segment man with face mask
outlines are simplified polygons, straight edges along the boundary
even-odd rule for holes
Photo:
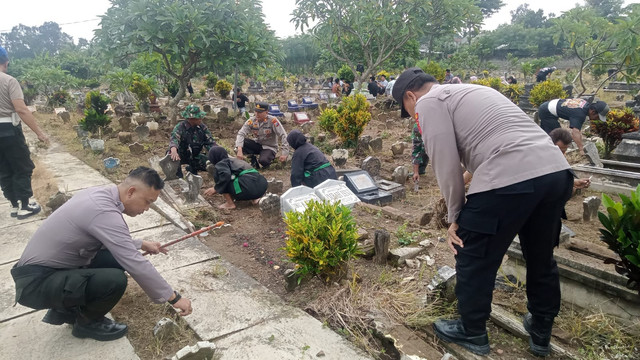
[[[138,250],[148,251],[153,254],[166,253],[159,243],[132,239],[127,225],[122,215],[136,216],[144,213],[157,198],[164,185],[157,171],[144,167],[133,170],[121,184],[90,188],[79,192],[47,218],[29,241],[20,259],[11,271],[16,287],[16,302],[34,309],[50,309],[41,321],[54,325],[73,324],[72,334],[76,337],[107,341],[118,339],[127,334],[127,326],[104,317],[118,302],[127,287],[126,270],[155,303],[167,302],[181,311],[181,315],[189,315],[192,311],[190,300],[183,297],[168,284],[149,261]]]

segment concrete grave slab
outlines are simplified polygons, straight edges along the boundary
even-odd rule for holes
[[[21,226],[25,224],[41,220],[46,217],[42,211],[39,213],[22,220],[18,220],[18,219],[10,216],[10,208],[7,208],[6,211],[0,211],[0,229],[7,229],[11,227]]]
[[[32,314],[0,324],[0,342],[2,346],[2,358],[10,359],[91,359],[97,356],[102,360],[128,360],[139,359],[130,343],[126,337],[113,341],[102,342],[89,339],[79,339],[71,336],[71,329],[69,325],[56,326],[42,323],[41,319],[46,311],[39,311]]]
[[[335,360],[347,359],[354,360],[372,359],[350,343],[315,319],[299,309],[289,308],[282,315],[250,328],[215,341],[217,347],[222,360],[240,360],[244,359],[279,360],[316,359],[320,352],[325,353],[320,359]]]
[[[98,172],[77,158],[67,153],[61,152],[47,152],[44,157],[48,170],[53,173],[55,177],[62,177],[72,175],[78,176],[78,174],[84,174],[87,172],[92,172],[96,173]]]
[[[20,257],[27,243],[35,232],[45,220],[32,221],[34,222],[20,223],[15,226],[8,227],[2,230],[2,235],[0,238],[0,258],[0,265],[17,261]]]
[[[10,319],[24,315],[36,311],[34,310],[18,304],[14,307],[15,299],[15,284],[9,270],[13,267],[14,263],[10,263],[0,266],[0,330],[2,325],[1,323]],[[2,346],[4,349],[4,344]]]
[[[159,254],[157,255],[150,255],[147,257],[160,273],[205,261],[221,258],[219,254],[202,243],[198,239],[194,237],[168,247],[169,252],[168,255]],[[141,231],[135,234],[135,238],[150,241],[157,241],[163,244],[181,237],[186,234],[172,225],[159,228]]]
[[[185,223],[185,221],[181,218],[181,214],[177,211],[170,205],[161,198],[159,197],[151,206],[152,210],[153,209],[166,218],[185,232],[191,232],[189,228],[194,225]]]
[[[77,173],[72,175],[68,175],[61,177],[55,177],[58,183],[58,190],[64,192],[73,192],[95,186],[100,186],[113,184],[110,180],[96,172],[83,171],[81,176],[77,175],[80,173]]]
[[[243,272],[224,260],[213,260],[162,273],[163,277],[183,295],[192,300],[193,314],[183,318],[202,340],[211,341],[217,338],[254,326],[278,315],[287,309],[280,298]]]
[[[129,227],[130,232],[133,233],[144,230],[166,225],[171,223],[171,222],[154,210],[150,209],[142,214],[134,217],[122,214],[125,221]]]

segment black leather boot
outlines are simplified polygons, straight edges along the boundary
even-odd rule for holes
[[[481,355],[487,355],[490,351],[490,347],[487,333],[476,335],[468,335],[460,318],[456,320],[440,320],[434,323],[433,326],[437,337],[447,342],[452,342],[462,346],[468,349],[472,352]]]
[[[529,343],[531,351],[534,355],[543,357],[549,355],[550,351],[550,342],[553,323],[553,319],[534,317],[530,312],[523,316],[523,324],[525,329],[530,335]]]
[[[53,325],[72,324],[72,325],[76,322],[77,313],[74,311],[64,309],[66,310],[49,309],[41,321]]]
[[[72,335],[79,338],[89,338],[101,341],[109,341],[118,339],[126,335],[128,330],[127,325],[116,322],[108,318],[104,317],[102,319],[86,322],[81,322],[77,319],[72,331]]]

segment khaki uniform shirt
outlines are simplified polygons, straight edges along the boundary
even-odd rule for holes
[[[282,155],[288,156],[289,152],[289,148],[287,140],[287,134],[279,121],[276,117],[268,115],[265,121],[259,122],[255,117],[255,116],[245,122],[242,128],[239,130],[235,144],[236,147],[243,147],[245,137],[252,138],[266,149],[270,149],[277,153],[278,151],[278,138],[280,138],[280,142],[282,145]]]
[[[544,175],[571,168],[560,149],[553,144],[549,136],[520,109],[504,96],[491,88],[478,85],[458,84],[456,85],[433,85],[429,92],[419,99],[416,105],[416,112],[427,154],[431,160],[438,184],[448,206],[448,222],[455,222],[465,202],[465,189],[461,164],[474,175],[468,193],[472,194],[500,188]]]
[[[23,93],[20,85],[17,80],[6,73],[0,72],[0,118],[12,116],[10,115],[16,111],[11,100],[24,99]]]

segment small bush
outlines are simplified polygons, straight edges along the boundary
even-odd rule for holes
[[[424,72],[433,76],[441,83],[443,82],[446,75],[446,72],[444,68],[440,66],[437,62],[432,61],[428,63],[426,60],[420,60],[416,66],[421,68]]]
[[[477,80],[471,83],[485,86],[490,87],[500,92],[502,92],[504,86],[501,79],[496,77],[491,77],[493,78],[480,78]]]
[[[355,80],[355,76],[353,72],[349,66],[345,64],[338,71],[338,77],[344,81],[351,83]]]
[[[57,90],[59,91],[54,92],[51,97],[49,101],[49,106],[54,107],[59,107],[63,106],[69,101],[70,97],[69,93],[67,91],[61,90]]]
[[[206,94],[206,89],[200,89],[199,91],[200,97],[204,97]]]
[[[410,245],[411,244],[417,240],[420,233],[416,231],[417,232],[411,232],[407,230],[407,224],[406,222],[397,229],[395,234],[399,245],[404,246]]]
[[[103,128],[109,125],[111,121],[110,117],[104,113],[105,112],[110,101],[110,99],[102,94],[98,91],[92,91],[87,94],[85,101],[85,117],[79,121],[79,125],[85,130],[94,133],[98,131],[98,129]]]
[[[212,72],[210,72],[205,76],[206,86],[207,88],[212,89],[214,88],[218,81],[218,77]]]
[[[368,124],[372,116],[370,110],[370,106],[364,95],[358,93],[357,95],[344,98],[337,110],[338,118],[334,128],[335,133],[337,134],[347,147],[354,147],[367,124]]]
[[[640,184],[632,193],[630,198],[622,194],[619,195],[622,201],[621,203],[615,202],[605,194],[602,195],[602,202],[608,214],[598,212],[599,219],[604,228],[599,230],[602,234],[601,238],[608,246],[612,250],[620,256],[620,259],[607,258],[604,262],[608,264],[614,264],[617,272],[628,277],[627,287],[640,292]]]
[[[498,91],[508,98],[514,103],[517,104],[520,96],[524,90],[524,86],[520,84],[512,84],[506,85],[503,83],[501,78],[494,77],[490,78],[481,78],[471,83],[485,86],[490,87]]]
[[[379,71],[376,75],[378,77],[382,76],[383,74],[387,80],[389,80],[390,74],[390,73],[385,70],[383,70]]]
[[[330,132],[335,133],[335,126],[338,121],[339,115],[335,108],[327,108],[322,111],[319,117],[319,126],[326,131]]]
[[[148,98],[152,91],[148,81],[141,77],[134,77],[134,79],[128,90],[134,94],[139,102],[148,102],[149,100]]]
[[[609,157],[609,155],[622,140],[622,135],[629,132],[638,131],[639,119],[634,116],[634,111],[630,108],[626,108],[624,109],[614,109],[608,112],[607,121],[595,120],[591,120],[591,130],[604,140],[604,157]]]
[[[222,98],[226,98],[229,94],[232,88],[232,84],[229,82],[225,80],[219,80],[216,84],[215,86],[215,90]]]
[[[529,97],[529,101],[533,106],[538,107],[543,103],[550,100],[559,98],[562,99],[567,97],[567,95],[563,88],[562,83],[558,80],[546,80],[535,85],[531,91]]]
[[[318,275],[325,281],[337,280],[341,273],[346,262],[358,253],[357,244],[357,227],[349,208],[338,203],[332,204],[325,202],[310,201],[303,212],[286,212],[284,220],[288,227],[287,233],[288,237],[285,248],[288,258],[296,264],[296,272],[302,276],[311,275]]]

